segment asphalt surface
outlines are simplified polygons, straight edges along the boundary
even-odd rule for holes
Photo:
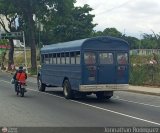
[[[32,78],[28,78],[27,89],[27,93],[25,93],[25,97],[22,98],[16,95],[14,91],[14,86],[10,82],[12,75],[0,71],[0,127],[6,126],[11,127],[160,127],[160,97],[143,94],[138,94],[130,92],[115,92],[113,97],[109,100],[103,101],[98,101],[94,95],[89,96],[84,99],[66,100],[63,96],[61,88],[47,88],[47,92],[38,92],[36,83],[36,79]]]

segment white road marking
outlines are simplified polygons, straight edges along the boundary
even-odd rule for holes
[[[120,97],[115,97],[117,98],[111,98],[113,99],[127,102],[132,103],[139,104],[147,106],[156,107],[156,108],[160,108],[160,106],[149,104],[138,102],[128,100],[119,98]]]
[[[155,122],[147,120],[140,118],[129,115],[122,113],[111,110],[103,108],[96,106],[88,104],[81,102],[73,100],[71,100],[71,101],[81,104],[91,107],[105,111],[109,112],[123,116],[127,117],[138,120],[149,123],[157,125],[160,125],[160,123]]]
[[[84,105],[90,107],[94,108],[108,112],[123,116],[134,119],[145,122],[150,123],[155,125],[159,125],[160,127],[160,123],[155,122],[148,120],[133,116],[122,113],[115,111],[107,109],[100,107],[85,103],[73,100],[70,100],[70,101]],[[53,96],[59,98],[66,99],[64,97],[58,96],[56,95],[43,92],[39,92],[38,90],[33,90],[35,89],[26,88],[29,90],[34,91],[40,93],[44,93],[42,94]],[[10,82],[4,80],[0,80],[1,81],[7,83],[11,84],[10,83]]]

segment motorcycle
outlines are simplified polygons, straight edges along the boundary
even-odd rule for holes
[[[21,97],[24,97],[24,94],[26,91],[25,92],[26,88],[25,90],[26,83],[24,82],[18,81],[17,88],[17,89],[16,91],[18,96],[20,94]]]

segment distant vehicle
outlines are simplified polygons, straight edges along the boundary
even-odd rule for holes
[[[40,54],[41,52],[41,69],[37,75],[38,87],[39,91],[45,91],[46,87],[55,86],[63,86],[63,91],[65,98],[70,99],[74,97],[78,93],[85,95],[95,93],[98,99],[110,99],[113,95],[113,91],[119,91],[128,89],[129,75],[129,47],[128,43],[121,39],[116,38],[112,37],[104,36],[100,37],[90,38],[79,40],[48,45],[42,48]]]

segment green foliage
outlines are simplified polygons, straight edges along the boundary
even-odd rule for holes
[[[30,68],[28,72],[32,75],[37,75],[37,69]]]
[[[24,55],[20,54],[22,55],[17,56],[14,60],[16,66],[20,66],[20,65],[24,64]]]
[[[152,49],[150,48],[154,49],[158,48],[158,46],[156,38],[151,34],[143,34],[143,40],[142,38],[141,42],[140,46],[141,44],[140,48],[143,49],[143,48],[148,49],[146,48],[150,49],[148,48]]]
[[[120,32],[115,28],[107,28],[103,31],[103,35],[111,36],[118,37],[122,37],[122,33]]]
[[[106,28],[106,30],[105,28],[103,32],[99,31],[93,33],[93,36],[107,36],[120,37],[118,38],[122,37],[122,33],[120,32],[115,28]]]
[[[130,61],[132,65],[139,64],[137,65],[148,64],[151,58],[151,55],[145,56],[147,55],[131,55],[130,57]]]
[[[131,63],[130,68],[130,84],[137,85],[153,85],[157,86],[158,85],[159,87],[160,83],[160,65],[158,64],[153,64],[155,65],[149,64],[149,61],[153,58],[150,54],[150,56],[137,56],[133,55],[131,56],[130,57],[130,65]],[[157,61],[160,57],[158,55],[157,58],[158,58]]]
[[[155,65],[145,64],[143,65],[137,65],[133,66],[133,64],[130,68],[130,84],[137,85],[153,85],[157,86],[158,85],[159,87],[160,83],[160,67],[159,65]]]
[[[8,45],[9,43],[9,41],[5,39],[0,39],[0,45]]]
[[[68,2],[71,4],[67,4],[67,5],[63,3],[63,4],[59,2],[60,5],[57,7],[61,6],[63,7],[63,11],[59,10],[62,12],[57,11],[52,17],[54,17],[54,21],[47,21],[48,25],[45,25],[43,34],[43,38],[41,38],[45,44],[60,42],[75,40],[85,38],[90,37],[93,31],[93,29],[95,26],[96,25],[92,23],[94,15],[91,15],[90,12],[93,9],[88,6],[89,5],[85,5],[82,7],[74,7],[72,2]],[[69,9],[65,7],[70,7]]]
[[[130,45],[130,49],[139,49],[140,47],[140,42],[141,44],[140,40],[134,37],[128,36],[122,36],[122,39],[126,40]]]
[[[155,49],[160,48],[160,34],[155,34],[153,31],[153,34],[142,34],[143,38],[141,40],[135,37],[127,36],[124,34],[124,35],[115,28],[107,28],[103,31],[94,31],[92,34],[92,36],[111,36],[121,38],[125,40],[129,43],[131,49]]]
[[[0,63],[1,69],[4,69],[4,65],[6,61],[6,59],[5,58],[7,49],[3,49],[5,48],[1,49],[0,50]],[[0,39],[0,45],[8,45],[8,40],[2,39]]]
[[[130,82],[129,80],[130,84],[137,85],[142,85],[146,82],[145,81],[149,80],[149,76],[147,67],[146,66],[138,65],[132,66],[134,65],[130,66]]]

